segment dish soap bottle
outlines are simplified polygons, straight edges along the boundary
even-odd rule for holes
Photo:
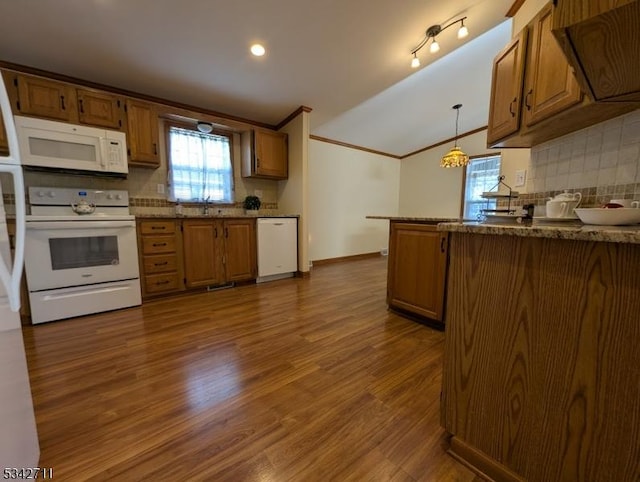
[[[179,199],[176,199],[175,210],[175,215],[178,216],[182,216],[183,212],[183,207]]]

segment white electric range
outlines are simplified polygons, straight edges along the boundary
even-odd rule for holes
[[[135,221],[135,217],[129,213],[128,191],[31,187],[29,191],[31,214],[26,216],[25,266],[33,324],[139,305],[141,299]]]

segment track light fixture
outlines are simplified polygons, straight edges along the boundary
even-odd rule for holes
[[[425,33],[425,37],[416,48],[415,48],[410,52],[413,56],[411,63],[412,68],[416,68],[420,66],[420,62],[417,56],[417,52],[419,51],[431,40],[429,51],[434,54],[440,50],[440,46],[436,39],[437,35],[448,28],[459,23],[460,25],[457,35],[458,39],[461,39],[468,36],[468,30],[464,23],[466,16],[449,23],[445,26],[437,25],[433,25],[428,28]]]

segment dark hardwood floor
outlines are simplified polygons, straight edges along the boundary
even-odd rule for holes
[[[25,328],[25,340],[41,448],[41,467],[53,467],[56,480],[281,481],[473,481],[475,475],[445,453],[446,438],[439,424],[439,402],[444,334],[394,314],[385,309],[386,258],[374,258],[316,267],[310,279],[292,279],[155,301],[140,307]]]

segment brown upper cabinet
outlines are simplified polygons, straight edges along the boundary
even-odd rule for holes
[[[125,106],[127,114],[127,140],[129,152],[129,164],[141,167],[147,167],[156,168],[160,166],[159,145],[159,137],[158,114],[153,104],[146,102],[131,99],[127,99]]]
[[[119,130],[122,128],[123,106],[123,101],[120,97],[104,92],[99,92],[82,89],[76,89],[77,98],[79,123]]]
[[[287,134],[272,131],[254,130],[241,133],[242,153],[242,177],[273,179],[288,179],[288,153]]]
[[[553,18],[553,32],[569,62],[575,69],[576,78],[585,92],[595,101],[640,101],[640,41],[638,35],[638,30],[640,23],[640,0],[556,0]]]
[[[59,120],[66,121],[71,121],[74,117],[75,107],[75,93],[69,84],[55,81],[38,77],[23,75],[16,75],[15,82],[18,92],[18,111],[25,114]]]
[[[529,41],[530,50],[526,69],[524,98],[523,121],[526,126],[531,126],[581,102],[582,93],[571,68],[551,31],[552,21],[552,4],[547,4],[532,21],[532,34]]]
[[[638,105],[628,102],[612,103],[608,104],[596,103],[584,95],[564,54],[552,32],[554,9],[550,2],[540,11],[528,25],[494,60],[487,139],[488,147],[530,147],[595,124],[636,109]]]
[[[523,83],[528,35],[528,31],[525,27],[494,60],[492,79],[492,94],[490,102],[490,108],[487,137],[489,144],[517,132],[520,127],[520,114],[522,102]]]

